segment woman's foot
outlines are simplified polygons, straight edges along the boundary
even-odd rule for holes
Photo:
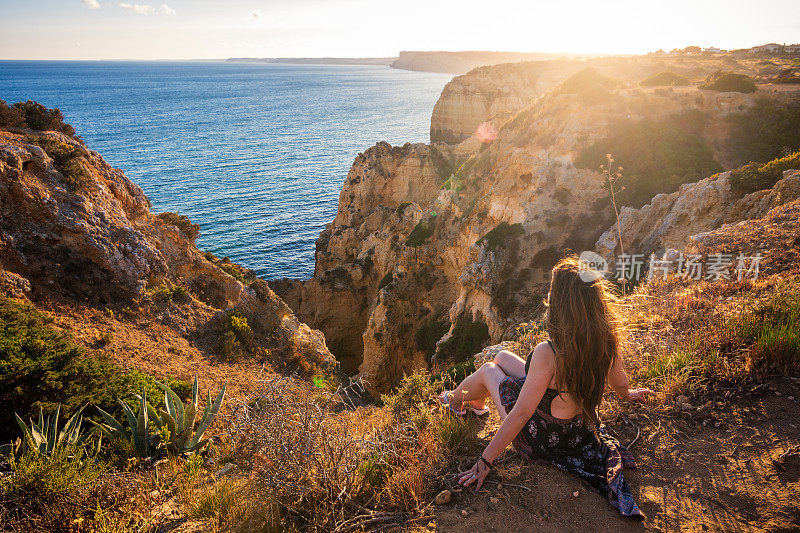
[[[454,391],[444,391],[439,397],[439,401],[442,405],[447,406],[456,414],[463,415],[468,411],[470,411],[479,416],[486,414],[489,410],[485,403],[481,401],[467,401],[465,402],[458,398]]]

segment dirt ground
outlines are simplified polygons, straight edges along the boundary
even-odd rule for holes
[[[506,451],[498,467],[478,494],[464,490],[454,493],[450,504],[435,509],[433,518],[422,530],[443,532],[490,531],[616,531],[700,532],[709,531],[762,531],[779,532],[800,531],[800,413],[798,409],[800,386],[796,377],[784,377],[751,386],[739,393],[719,388],[703,404],[681,409],[630,405],[606,426],[625,444],[631,442],[639,430],[639,437],[631,448],[638,462],[638,469],[624,471],[640,509],[648,516],[643,522],[620,516],[603,497],[589,489],[578,479],[548,464],[528,465],[513,451]],[[500,420],[495,414],[483,423],[483,434],[489,439]],[[453,479],[449,484],[456,491],[458,486]]]

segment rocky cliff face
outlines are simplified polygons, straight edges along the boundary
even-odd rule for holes
[[[498,129],[520,111],[532,104],[533,99],[553,89],[570,76],[582,69],[590,67],[611,78],[636,84],[648,76],[665,71],[670,71],[695,79],[700,79],[717,70],[730,70],[750,75],[758,75],[757,70],[751,66],[731,63],[724,60],[692,57],[653,57],[624,58],[616,57],[581,60],[544,60],[482,66],[456,77],[447,84],[433,110],[431,121],[431,143],[464,144],[461,150],[468,153],[478,146],[474,138],[478,125],[488,121]]]
[[[784,177],[772,188],[741,196],[731,189],[730,171],[697,182],[681,186],[679,191],[669,194],[660,194],[654,197],[651,203],[639,209],[624,207],[620,213],[619,229],[616,224],[605,231],[596,244],[596,251],[613,264],[614,259],[620,252],[618,230],[622,236],[622,243],[627,254],[659,255],[670,249],[684,251],[691,243],[692,236],[719,228],[724,224],[731,224],[742,221],[761,218],[774,208],[800,199],[800,170],[791,170],[784,173]]]
[[[262,279],[246,285],[231,276],[200,252],[180,228],[151,212],[149,200],[138,186],[73,137],[54,132],[13,133],[0,131],[0,290],[15,296],[27,296],[35,300],[76,302],[82,305],[121,307],[144,299],[152,288],[165,284],[187,288],[189,301],[180,309],[165,309],[162,320],[190,329],[184,333],[204,336],[207,329],[214,329],[227,310],[236,309],[247,317],[257,342],[271,336],[284,345],[292,344],[321,361],[334,362],[322,335],[296,319],[290,308],[276,296]],[[184,316],[178,325],[177,315]]]
[[[706,143],[723,151],[726,114],[752,106],[759,95],[701,92],[694,88],[674,89],[617,88],[601,95],[567,94],[555,90],[540,96],[501,128],[496,139],[472,151],[442,143],[392,148],[383,142],[358,156],[344,184],[336,217],[317,240],[315,276],[309,281],[285,280],[271,284],[301,319],[321,329],[345,368],[359,371],[369,379],[374,391],[383,392],[416,367],[464,361],[487,343],[512,336],[516,325],[540,313],[551,266],[567,251],[591,249],[613,218],[600,172],[575,166],[576,157],[594,141],[605,136],[620,118],[656,118],[696,109],[706,118],[701,134]],[[537,75],[534,67],[524,67],[518,79]]]

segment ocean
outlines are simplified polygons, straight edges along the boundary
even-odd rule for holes
[[[9,103],[30,99],[60,109],[90,148],[99,152],[112,166],[120,168],[148,194],[155,211],[175,211],[186,215],[202,227],[197,247],[242,264],[267,279],[286,277],[306,279],[313,274],[315,241],[323,227],[335,217],[340,189],[355,156],[381,140],[398,145],[407,142],[428,142],[431,111],[450,75],[405,71],[376,66],[254,64],[213,62],[94,62],[0,61],[0,98]]]

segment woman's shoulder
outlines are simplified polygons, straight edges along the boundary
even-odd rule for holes
[[[547,366],[553,366],[555,362],[555,353],[551,345],[548,341],[544,341],[537,344],[532,351],[531,358],[534,363],[538,366],[542,365]]]

